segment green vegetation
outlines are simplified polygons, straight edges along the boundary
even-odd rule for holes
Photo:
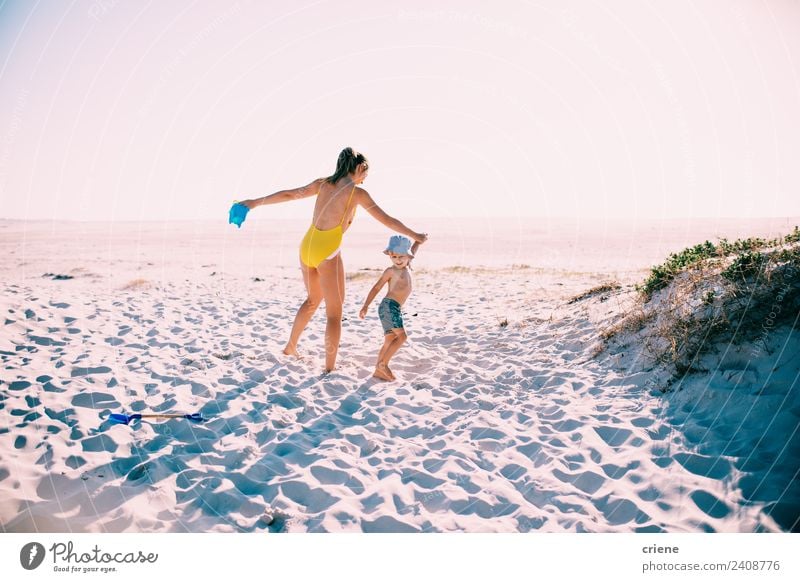
[[[784,243],[788,244],[800,242],[800,227],[795,226],[793,231],[789,234],[784,237]]]
[[[634,345],[641,346],[651,363],[671,365],[677,376],[701,369],[701,356],[722,343],[728,345],[745,344],[762,349],[773,328],[783,325],[796,325],[795,319],[800,307],[800,228],[795,227],[788,235],[771,239],[764,239],[755,237],[730,241],[722,238],[716,245],[708,241],[669,255],[664,263],[653,268],[644,283],[636,286],[640,300],[624,315],[599,334],[605,348],[628,350]],[[658,301],[651,300],[658,291]]]
[[[676,254],[670,254],[666,262],[651,269],[651,274],[642,286],[637,285],[636,289],[644,294],[648,299],[656,291],[666,287],[669,283],[679,272],[695,266],[710,258],[718,256],[718,248],[712,243],[706,240],[705,242],[686,249]]]
[[[720,273],[727,280],[735,283],[739,281],[745,281],[749,278],[756,276],[761,275],[768,262],[768,256],[757,251],[747,250],[736,256],[728,267]]]
[[[679,273],[709,265],[711,261],[723,259],[732,255],[737,256],[721,274],[730,282],[746,280],[762,273],[770,260],[770,256],[758,251],[773,250],[784,245],[789,245],[800,241],[800,227],[795,226],[792,232],[784,236],[771,239],[752,237],[731,242],[724,238],[720,239],[718,244],[707,241],[671,254],[663,264],[652,267],[650,274],[643,284],[635,286],[636,290],[643,294],[648,301],[655,292],[666,287]],[[786,258],[790,260],[796,256],[797,250],[781,249],[789,253]]]

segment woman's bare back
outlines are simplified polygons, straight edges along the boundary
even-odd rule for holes
[[[321,179],[313,213],[313,225],[320,230],[330,230],[342,223],[342,230],[346,232],[352,221],[356,206],[356,201],[358,193],[358,186],[353,193],[353,183],[343,179],[336,184],[331,184],[325,179]],[[347,211],[347,216],[342,219]],[[351,191],[353,195],[351,200]]]

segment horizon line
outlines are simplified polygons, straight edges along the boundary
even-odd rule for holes
[[[641,216],[637,217],[621,216],[585,219],[572,215],[494,215],[482,216],[420,215],[412,218],[417,219],[444,219],[448,220],[459,219],[477,220],[482,219],[518,220],[533,219],[557,219],[584,220],[588,222],[598,222],[612,220],[625,220],[630,221],[643,220],[664,221],[687,220],[784,220],[795,219],[800,220],[800,215],[764,216],[745,217],[741,216]],[[127,218],[117,219],[86,219],[64,218],[53,219],[45,218],[12,218],[0,217],[1,222],[58,222],[81,223],[116,223],[120,222],[133,223],[153,222],[151,223],[172,222],[224,222],[225,218],[154,218],[132,219]],[[303,221],[307,218],[272,217],[268,220],[285,222],[296,221]]]

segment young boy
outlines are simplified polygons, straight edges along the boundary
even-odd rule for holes
[[[384,329],[385,339],[384,344],[379,353],[375,370],[373,376],[383,380],[395,380],[396,378],[389,368],[389,361],[407,339],[403,324],[401,307],[412,291],[412,281],[409,266],[420,243],[416,242],[412,245],[410,239],[400,235],[395,235],[390,238],[388,246],[383,252],[391,258],[393,265],[385,270],[377,282],[368,293],[364,305],[359,313],[359,317],[364,319],[369,305],[384,285],[388,282],[388,290],[386,295],[379,305],[378,310],[379,317]]]

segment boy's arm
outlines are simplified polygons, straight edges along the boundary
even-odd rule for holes
[[[383,286],[391,279],[391,268],[387,268],[376,283],[370,290],[360,311],[359,316],[363,319],[370,304]]]
[[[409,262],[409,269],[413,269],[411,266],[411,262],[415,259],[417,255],[417,251],[419,247],[422,243],[418,241],[415,241],[412,246],[410,250],[412,256]]]

